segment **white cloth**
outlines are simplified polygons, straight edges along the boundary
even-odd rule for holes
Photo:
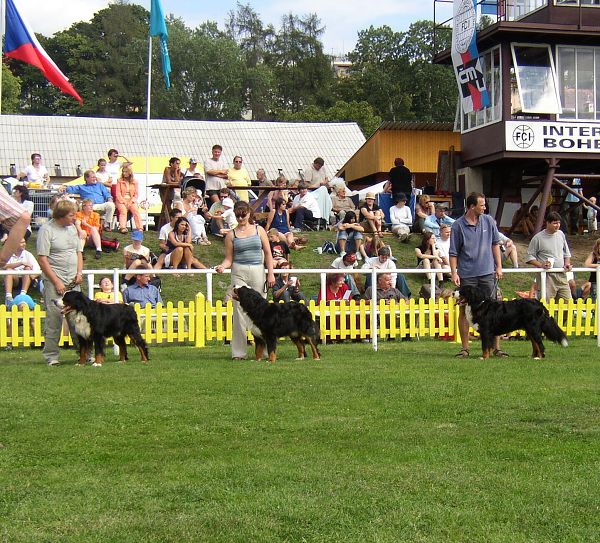
[[[318,219],[322,218],[324,216],[328,217],[331,209],[331,201],[325,187],[321,187],[318,191],[314,191],[313,193],[308,192],[302,197],[298,194],[293,200],[293,207],[301,206],[311,211],[313,215],[313,218]],[[329,200],[329,211],[324,215],[321,214],[321,209],[318,202],[313,194],[322,190],[324,190]]]
[[[170,223],[168,223],[164,225],[160,228],[158,239],[162,241],[167,241],[169,233],[174,230]]]
[[[436,245],[440,257],[444,257],[448,259],[449,259],[450,239],[449,237],[446,241],[445,239],[445,241],[440,238],[436,238]]]
[[[32,165],[27,166],[24,170],[24,174],[26,175],[26,183],[44,183],[45,181],[44,176],[48,175],[48,169],[43,165],[41,163],[37,169]]]

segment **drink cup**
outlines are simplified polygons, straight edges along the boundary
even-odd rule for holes
[[[296,287],[297,283],[298,278],[294,276],[289,278],[289,282],[290,286]]]
[[[318,247],[316,250],[318,254],[322,254],[323,250],[322,252],[322,247]]]
[[[548,267],[553,268],[554,268],[555,260],[555,258],[551,257],[547,259],[547,263],[548,262],[550,266]]]

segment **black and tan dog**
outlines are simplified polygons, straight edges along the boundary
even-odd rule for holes
[[[92,349],[94,346],[94,365],[99,367],[103,364],[105,356],[105,345],[107,337],[113,337],[115,343],[119,348],[120,361],[128,360],[125,339],[128,335],[132,342],[139,350],[142,362],[146,363],[148,359],[148,347],[142,336],[135,311],[131,306],[123,304],[106,304],[93,301],[86,297],[83,293],[76,291],[67,291],[61,299],[55,300],[56,304],[69,321],[70,328],[75,332],[79,346],[79,364],[85,365]]]
[[[472,328],[480,334],[484,359],[489,358],[494,345],[494,337],[518,330],[524,330],[532,344],[533,351],[532,358],[537,359],[545,358],[545,351],[542,339],[542,332],[550,340],[565,347],[569,346],[566,336],[541,302],[534,299],[518,299],[507,301],[499,301],[486,299],[480,289],[470,286],[461,286],[458,292],[458,303],[465,306],[465,313]]]
[[[266,345],[269,361],[276,362],[277,339],[288,335],[298,349],[298,359],[304,359],[306,355],[305,342],[311,346],[313,359],[320,360],[320,353],[317,347],[319,336],[319,330],[309,310],[302,304],[296,302],[278,303],[270,303],[262,297],[260,293],[246,286],[234,287],[232,294],[233,299],[238,301],[253,324],[251,330],[255,338],[255,350],[256,360],[262,360]]]

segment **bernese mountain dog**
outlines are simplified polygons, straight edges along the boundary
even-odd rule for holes
[[[569,346],[566,336],[541,302],[534,299],[518,299],[507,301],[499,301],[486,299],[480,289],[472,286],[462,286],[458,291],[458,303],[465,306],[465,313],[471,327],[480,334],[483,354],[482,359],[488,359],[493,349],[495,337],[521,329],[525,331],[533,349],[532,358],[540,359],[545,357],[545,351],[542,339],[542,332],[550,340],[565,347]]]
[[[266,346],[269,362],[276,362],[277,339],[288,335],[299,351],[297,360],[304,359],[306,355],[305,342],[309,343],[312,353],[313,359],[320,360],[320,353],[316,345],[319,339],[319,329],[310,312],[304,305],[293,301],[284,303],[271,303],[266,300],[255,290],[245,286],[233,287],[232,298],[238,301],[252,323],[251,331],[255,339],[255,355],[257,362],[263,358]]]
[[[62,298],[55,300],[56,304],[69,321],[70,329],[75,332],[79,346],[79,364],[85,365],[94,346],[94,366],[101,366],[105,358],[105,345],[107,337],[113,337],[115,343],[119,348],[120,361],[128,360],[125,338],[129,336],[130,340],[139,350],[142,362],[146,363],[148,359],[148,347],[141,334],[136,312],[132,306],[121,304],[105,304],[91,300],[79,291],[67,291]]]

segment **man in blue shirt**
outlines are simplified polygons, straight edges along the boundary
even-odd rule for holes
[[[163,303],[160,293],[157,287],[149,284],[151,278],[149,274],[138,274],[136,277],[136,282],[132,285],[126,288],[124,292],[124,299],[126,303],[138,303],[141,307],[145,307],[149,303],[153,309],[159,303]]]
[[[93,201],[93,210],[104,215],[104,229],[110,232],[115,210],[115,205],[112,197],[110,193],[103,183],[97,183],[96,173],[92,170],[87,170],[84,174],[85,185],[61,185],[59,189],[61,192],[65,192],[69,194],[78,194],[82,200],[87,198]]]
[[[436,237],[440,237],[440,226],[444,224],[451,225],[456,221],[450,217],[446,216],[446,207],[442,204],[435,204],[435,212],[433,215],[429,215],[425,220],[423,230],[424,232],[431,231]]]
[[[450,242],[449,257],[452,280],[457,287],[465,285],[477,287],[483,291],[485,296],[491,299],[496,299],[497,282],[503,276],[499,234],[495,220],[485,213],[486,206],[484,194],[478,193],[471,193],[467,198],[466,203],[467,211],[464,216],[455,221],[452,226]],[[458,324],[461,337],[462,349],[456,356],[466,359],[469,355],[469,325],[464,306],[460,306]],[[493,355],[506,358],[509,355],[499,349],[499,338],[496,337]]]

